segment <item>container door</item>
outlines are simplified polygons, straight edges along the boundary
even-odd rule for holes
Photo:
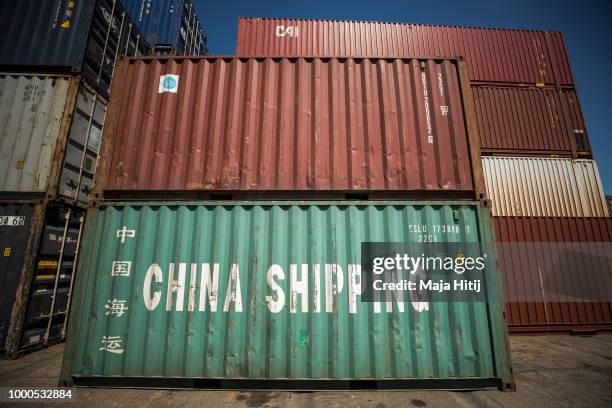
[[[59,194],[64,197],[83,203],[87,203],[90,197],[100,147],[102,128],[106,111],[107,103],[105,99],[82,86],[79,93],[71,127],[69,140],[66,149],[65,159],[60,179]]]
[[[55,152],[65,112],[67,99],[70,89],[70,79],[63,77],[22,76],[3,73],[0,77],[0,175],[0,191],[11,192],[43,193],[47,190]]]
[[[31,221],[33,213],[33,206],[28,204],[0,204],[0,288],[1,292],[0,301],[0,350],[4,350],[4,345],[11,315],[13,304],[15,300],[16,292],[25,258],[25,252],[31,225]]]
[[[102,94],[108,96],[114,68],[118,55],[123,53],[125,46],[124,35],[129,26],[127,13],[125,13],[119,1],[113,0],[98,0],[96,3],[83,66],[83,75],[87,82]]]
[[[68,303],[80,229],[80,218],[83,213],[79,210],[69,210],[65,208],[52,207],[47,210],[47,214],[36,261],[26,315],[21,347],[27,347],[59,338],[67,312]]]

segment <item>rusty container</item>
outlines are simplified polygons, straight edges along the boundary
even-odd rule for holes
[[[0,199],[9,201],[31,199],[61,200],[72,204],[85,205],[89,199],[97,165],[97,159],[107,104],[106,100],[78,76],[45,75],[0,73],[0,172],[4,177],[0,178]]]
[[[236,52],[238,56],[259,56],[263,55],[286,56],[356,56],[397,57],[416,56],[465,57],[470,69],[470,80],[485,82],[573,85],[573,79],[566,51],[561,33],[531,30],[499,29],[434,25],[354,21],[289,19],[277,18],[239,18]]]
[[[573,300],[564,299],[559,295],[546,299],[539,294],[545,288],[554,287],[556,294],[577,293],[577,287],[589,283],[587,273],[596,269],[610,271],[610,263],[603,257],[597,261],[593,259],[576,266],[575,262],[557,263],[546,249],[551,246],[537,246],[533,249],[541,248],[529,256],[514,256],[508,251],[497,251],[500,255],[500,264],[506,299],[505,314],[510,332],[516,334],[536,333],[553,334],[592,331],[612,331],[612,302],[603,299]],[[577,247],[584,246],[588,243],[612,243],[612,218],[572,217],[492,217],[496,238],[502,245],[509,243],[547,243]],[[599,276],[599,287],[609,287],[612,279]],[[557,265],[556,273],[548,275],[541,270],[551,265]],[[601,263],[594,265],[596,261]]]
[[[575,89],[539,88],[533,86],[515,87],[488,85],[473,85],[472,89],[482,155],[496,154],[504,155],[557,156],[589,158],[591,150],[583,118],[576,94]]]
[[[480,198],[482,179],[477,141],[469,116],[471,96],[465,75],[465,62],[452,59],[298,58],[230,58],[218,57],[176,58],[132,58],[122,61],[118,69],[103,137],[103,151],[96,184],[96,197],[105,199],[158,198],[183,198],[194,192],[216,194],[223,191],[229,194],[275,192],[317,192],[318,199],[326,193],[377,192],[419,192],[424,197]]]
[[[591,150],[575,89],[568,57],[561,33],[532,30],[500,29],[378,22],[260,18],[240,18],[236,52],[238,56],[332,56],[435,57],[462,57],[467,61],[470,82],[473,87],[480,139],[484,154],[551,155],[570,157],[591,158]]]

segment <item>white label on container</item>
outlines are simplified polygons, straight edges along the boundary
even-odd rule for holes
[[[169,75],[161,75],[160,78],[158,93],[170,92],[171,93],[177,93],[178,89],[179,75],[167,74]]]
[[[298,37],[299,33],[299,27],[297,26],[291,26],[277,25],[276,28],[275,33],[277,37],[284,37],[286,36],[294,38]]]
[[[427,130],[427,140],[429,144],[433,144],[434,142],[433,130],[431,118],[429,99],[429,96],[427,88],[428,87],[427,82],[427,78],[425,72],[421,73],[423,88],[424,105],[425,113],[425,122]]]
[[[0,216],[0,226],[23,226],[25,223],[25,216]]]

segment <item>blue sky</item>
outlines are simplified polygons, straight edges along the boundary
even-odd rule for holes
[[[206,32],[211,53],[230,55],[235,53],[237,22],[238,16],[257,17],[285,17],[382,21],[536,29],[562,31],[568,51],[578,93],[595,157],[597,161],[606,193],[612,196],[612,1],[520,0],[435,0],[431,1],[397,0],[310,0],[306,1],[278,0],[238,0],[230,1],[194,0]]]

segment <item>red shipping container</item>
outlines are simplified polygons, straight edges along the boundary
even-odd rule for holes
[[[542,274],[537,265],[555,260],[547,258],[545,253],[535,253],[531,256],[516,256],[499,250],[502,276],[506,298],[506,319],[511,333],[565,333],[584,330],[612,331],[612,303],[608,301],[552,301],[532,301],[542,297],[539,292],[546,287],[554,287],[557,293],[575,293],[580,290],[577,286],[586,285],[588,265],[561,265],[553,275]],[[503,243],[526,242],[576,243],[595,242],[612,242],[612,218],[564,217],[492,217],[497,241]],[[606,282],[601,283],[602,287],[608,287],[612,276],[608,276]],[[593,294],[598,288],[587,288]],[[576,279],[567,279],[572,275]]]
[[[124,195],[139,191],[216,191],[220,190],[243,191],[390,191],[471,192],[471,199],[483,189],[482,179],[475,183],[473,177],[482,177],[477,141],[471,144],[462,100],[471,100],[465,74],[465,63],[457,60],[273,58],[246,59],[213,57],[195,58],[147,58],[123,60],[113,84],[111,104],[104,129],[102,157],[96,183],[96,190],[122,191]],[[173,89],[164,91],[166,84]]]
[[[561,33],[527,30],[500,29],[354,21],[287,19],[262,18],[239,18],[236,54],[240,56],[340,56],[407,57],[464,57],[468,63],[470,80],[486,82],[573,85],[572,75]]]
[[[549,155],[590,157],[590,148],[584,122],[575,91],[568,89],[541,89],[530,87],[472,86],[480,143],[483,154],[526,155]]]

